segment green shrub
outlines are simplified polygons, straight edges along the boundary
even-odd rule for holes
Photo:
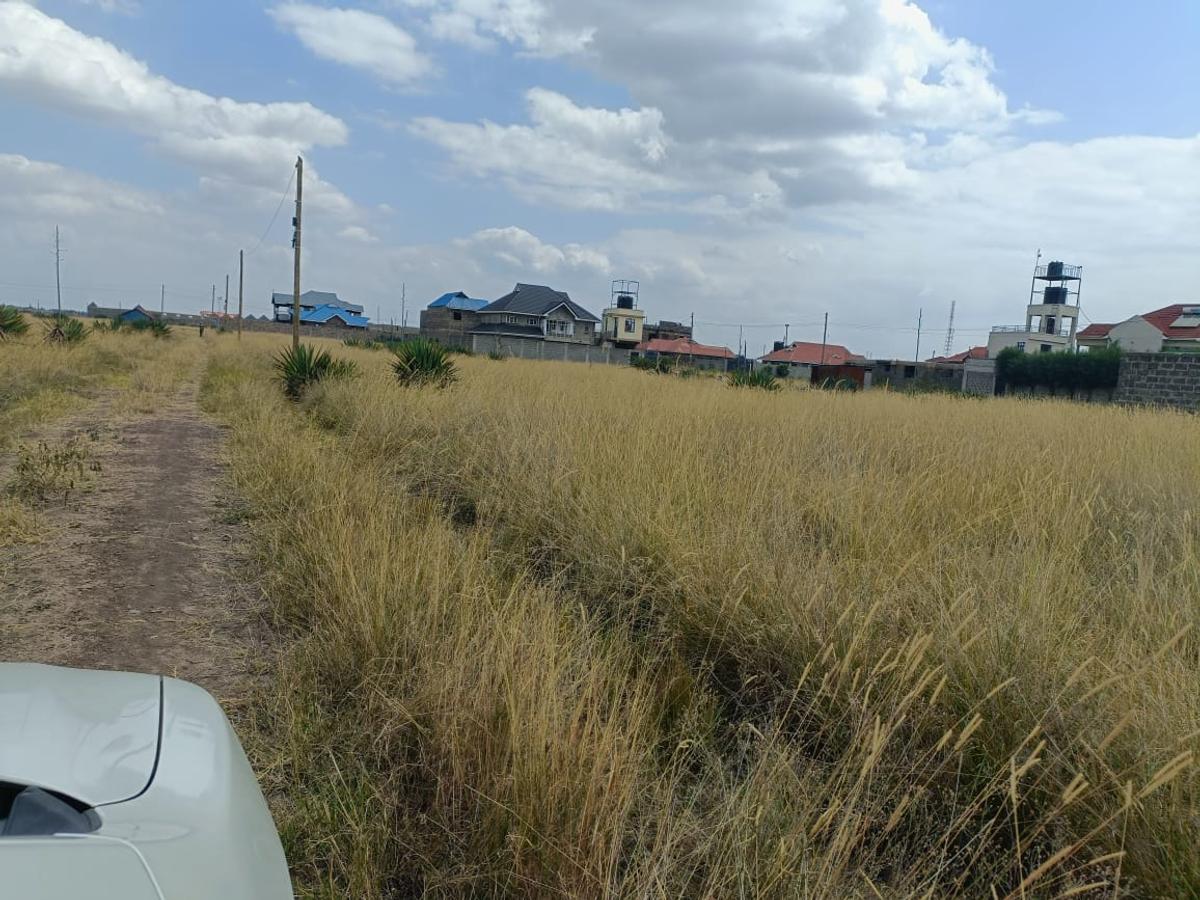
[[[21,312],[12,306],[0,306],[0,341],[25,334],[28,329],[28,324]]]
[[[1003,350],[997,358],[997,380],[1003,391],[1044,388],[1056,395],[1060,390],[1072,395],[1077,391],[1086,391],[1089,397],[1094,390],[1112,390],[1116,388],[1120,365],[1120,348],[1115,346],[1093,349],[1085,353],[1076,352],[1026,353],[1014,347]]]
[[[158,338],[169,337],[171,333],[171,327],[159,319],[151,318],[152,319],[138,320],[124,323],[130,330],[140,332],[147,332]],[[115,326],[112,330],[118,330],[121,326],[122,320],[118,319],[112,320]]]
[[[297,347],[285,349],[274,358],[274,366],[278,379],[282,382],[285,394],[291,399],[298,400],[309,385],[328,379],[352,377],[357,370],[353,362],[333,358],[328,351],[300,343]]]
[[[425,338],[419,338],[401,343],[394,351],[395,358],[391,364],[397,379],[405,386],[427,385],[444,386],[457,380],[457,369],[449,357],[449,351],[436,342]]]
[[[373,350],[381,349],[383,345],[378,341],[368,338],[351,337],[343,339],[343,346]]]
[[[507,358],[501,351],[493,350],[489,351],[487,355],[488,359],[495,361],[502,361]]]
[[[45,325],[46,330],[44,338],[45,342],[67,345],[82,342],[89,335],[89,330],[80,320],[64,315],[55,314],[47,317]]]
[[[728,382],[731,386],[741,388],[755,388],[770,391],[777,391],[781,387],[774,373],[768,368],[760,368],[756,369],[740,369],[729,373]]]

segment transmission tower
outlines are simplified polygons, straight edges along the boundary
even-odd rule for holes
[[[951,352],[955,333],[954,328],[955,311],[956,307],[956,301],[952,301],[950,310],[949,319],[944,349],[944,355],[949,356]]]

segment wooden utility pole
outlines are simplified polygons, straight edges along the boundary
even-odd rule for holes
[[[918,310],[919,312],[916,339],[916,351],[914,361],[920,361],[920,343],[923,313],[923,308]]]
[[[160,284],[160,316],[165,313],[165,284]]]
[[[825,364],[827,338],[828,324],[828,314],[827,311],[824,315],[824,320],[821,355],[821,365]]]
[[[62,314],[61,293],[61,281],[60,268],[61,252],[59,227],[56,225],[55,236],[56,279],[57,303],[57,311],[60,318]]]
[[[301,246],[302,222],[303,159],[298,157],[296,164],[296,192],[293,245],[294,249],[294,275],[293,298],[292,331],[292,341],[293,349],[298,348],[300,339],[301,294],[300,290],[301,280]]]
[[[216,287],[215,283],[212,285],[212,289],[210,305],[210,312],[215,314],[215,287]]]
[[[239,283],[238,306],[238,316],[237,331],[239,342],[241,338],[242,329],[243,307],[244,271],[244,250],[239,250]]]
[[[229,277],[228,273],[225,278],[224,308],[223,311],[224,317],[227,318],[228,314],[229,288]]]

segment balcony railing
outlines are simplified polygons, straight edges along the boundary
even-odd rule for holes
[[[1054,265],[1054,274],[1050,272],[1051,264],[1037,266],[1035,272],[1035,278],[1055,280],[1066,279],[1077,279],[1081,278],[1082,266],[1061,264]]]

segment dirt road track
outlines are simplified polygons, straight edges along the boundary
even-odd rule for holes
[[[66,507],[48,506],[49,536],[41,543],[0,550],[0,659],[36,661],[70,666],[155,672],[199,682],[221,699],[227,708],[239,705],[254,674],[262,644],[261,614],[237,572],[242,529],[223,497],[219,452],[222,432],[197,410],[194,385],[154,416],[114,422],[103,403],[62,427],[53,440],[84,434],[102,468],[91,491],[72,497]]]

